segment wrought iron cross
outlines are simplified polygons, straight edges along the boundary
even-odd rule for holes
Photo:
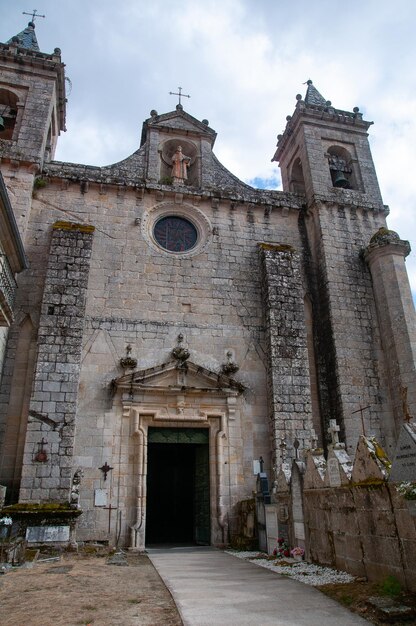
[[[103,473],[104,477],[104,482],[107,478],[107,473],[113,469],[113,467],[109,466],[107,462],[107,460],[103,466],[99,468]]]
[[[360,404],[360,408],[352,413],[352,415],[356,414],[356,413],[360,412],[361,421],[362,425],[362,433],[365,437],[366,436],[364,420],[363,415],[363,411],[369,408],[370,408],[371,405],[370,405],[363,407],[361,406],[361,402]]]
[[[22,12],[22,14],[29,15],[33,18],[31,20],[33,23],[37,17],[45,18],[45,15],[37,14],[37,9],[33,9],[32,13],[24,12]]]
[[[182,94],[182,87],[178,87],[178,93],[174,92],[169,92],[170,95],[175,95],[179,96],[179,105],[181,105],[181,97],[185,97],[189,98],[191,97],[190,95]]]

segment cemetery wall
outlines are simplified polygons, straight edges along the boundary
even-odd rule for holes
[[[311,561],[345,570],[356,576],[364,576],[371,580],[381,580],[390,575],[394,575],[403,585],[416,592],[416,529],[415,518],[410,515],[406,500],[397,493],[395,483],[385,483],[332,487],[317,489],[304,489],[303,500],[305,528]]]

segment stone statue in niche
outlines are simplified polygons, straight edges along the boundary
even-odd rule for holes
[[[187,171],[190,165],[191,157],[187,156],[182,153],[182,147],[178,146],[172,158],[172,175],[174,183],[183,183],[188,177],[188,173]]]
[[[72,508],[80,508],[79,502],[80,494],[79,492],[81,480],[83,476],[83,472],[81,468],[78,468],[74,474],[73,478],[70,499],[70,504]]]

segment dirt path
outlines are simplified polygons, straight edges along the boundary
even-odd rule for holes
[[[0,577],[0,625],[5,626],[73,626],[79,625],[110,626],[122,625],[181,626],[182,622],[173,600],[153,566],[145,555],[127,555],[128,566],[108,565],[106,557],[73,555],[69,554],[63,556],[60,561],[36,564],[32,569],[15,569]]]

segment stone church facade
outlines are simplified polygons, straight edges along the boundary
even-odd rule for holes
[[[206,120],[198,121],[179,105],[169,113],[150,112],[136,153],[106,168],[54,161],[58,133],[65,129],[65,76],[59,48],[49,55],[39,51],[32,22],[22,33],[0,46],[0,102],[3,120],[0,136],[0,165],[30,266],[19,275],[14,322],[9,331],[0,390],[1,483],[7,486],[9,502],[72,502],[83,510],[76,527],[77,539],[108,541],[139,549],[152,542],[171,541],[227,544],[237,530],[237,503],[250,497],[257,484],[252,462],[261,458],[273,482],[283,462],[295,458],[314,445],[326,447],[329,421],[335,419],[351,455],[363,430],[373,435],[392,453],[405,415],[415,415],[416,395],[414,310],[404,262],[410,245],[389,229],[367,138],[370,125],[356,108],[352,113],[334,108],[309,81],[305,97],[297,96],[295,111],[288,119],[273,158],[281,167],[284,191],[257,190],[241,182],[218,161],[213,151],[216,134]]]

